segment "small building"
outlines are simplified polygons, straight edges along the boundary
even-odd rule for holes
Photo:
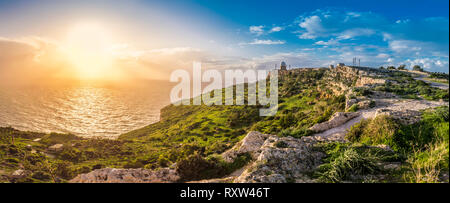
[[[287,70],[287,64],[283,61],[282,63],[281,61],[280,70]]]
[[[332,69],[334,68],[334,65],[329,65],[329,68]]]

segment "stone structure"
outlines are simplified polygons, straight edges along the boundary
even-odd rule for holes
[[[280,70],[287,70],[287,64],[283,61],[282,63],[281,61]]]

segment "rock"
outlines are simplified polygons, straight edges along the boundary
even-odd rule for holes
[[[377,145],[376,147],[382,149],[386,151],[393,152],[394,152],[389,146],[384,144],[379,144],[381,145]]]
[[[422,112],[413,110],[405,109],[394,109],[396,110],[390,109],[377,109],[375,113],[375,117],[382,116],[389,116],[397,120],[401,123],[407,125],[416,123],[421,120],[421,113]]]
[[[362,76],[364,77],[360,77],[357,81],[355,85],[356,87],[360,87],[368,85],[381,84],[387,83],[385,79],[379,79],[368,77]]]
[[[63,144],[56,144],[51,146],[48,148],[48,149],[52,151],[61,151],[63,147]]]
[[[371,101],[369,100],[363,100],[365,101],[361,101],[357,103],[358,107],[358,109],[369,109],[371,104]]]
[[[253,131],[252,131],[248,133],[246,137],[234,146],[234,147],[227,151],[222,154],[223,159],[228,162],[233,162],[233,161],[238,155],[249,152],[252,156],[252,157],[256,158],[255,156],[255,152],[259,150],[264,143],[264,141],[270,136],[259,132]]]
[[[347,110],[348,109],[353,105],[357,103],[357,99],[347,99],[346,102],[345,109]]]
[[[397,162],[393,162],[395,163],[388,163],[383,166],[384,169],[387,170],[399,170],[401,165],[401,163]]]
[[[316,168],[319,164],[321,159],[325,156],[322,152],[315,151],[313,145],[317,142],[313,139],[298,139],[290,137],[279,137],[271,134],[265,141],[260,150],[259,155],[253,163],[247,167],[241,175],[233,181],[237,183],[255,183],[259,182],[270,183],[301,182],[313,182],[313,179],[307,176],[306,173],[310,172]],[[277,147],[276,142],[283,142],[286,144],[282,147]]]
[[[392,111],[388,109],[377,109],[375,115],[375,117],[382,116],[391,116],[391,113]]]
[[[73,179],[68,182],[75,183],[164,183],[177,182],[179,179],[179,177],[174,169],[164,168],[157,170],[149,170],[140,168],[138,169],[124,169],[106,168],[98,169],[88,173],[79,175]]]
[[[12,177],[15,178],[24,178],[31,174],[31,172],[26,170],[18,169],[20,170],[17,170],[12,173]]]
[[[309,129],[316,132],[321,132],[332,128],[337,127],[356,117],[360,115],[358,112],[337,112],[327,121],[325,122],[316,124],[310,128]]]
[[[448,171],[446,172],[442,172],[439,178],[440,182],[449,183],[449,175]]]
[[[41,141],[41,138],[37,138],[32,141],[37,142]]]

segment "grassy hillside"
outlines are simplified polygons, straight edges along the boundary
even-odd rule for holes
[[[242,166],[249,161],[249,156],[244,154],[234,163],[226,163],[217,156],[238,142],[251,130],[282,136],[300,137],[312,135],[308,128],[316,124],[327,120],[336,112],[345,111],[346,94],[356,83],[357,75],[348,75],[340,73],[332,73],[326,69],[294,71],[279,78],[279,102],[277,115],[260,118],[259,111],[260,105],[254,106],[191,106],[179,106],[169,105],[161,110],[161,121],[122,135],[117,140],[85,139],[65,134],[47,134],[28,132],[22,132],[9,128],[0,128],[0,182],[59,182],[69,180],[78,174],[105,167],[126,168],[139,168],[156,169],[162,167],[168,167],[177,162],[180,169],[184,167],[183,176],[185,180],[220,177]],[[412,168],[419,168],[427,164],[428,157],[434,157],[431,144],[436,143],[436,150],[442,150],[438,139],[448,153],[448,107],[447,109],[447,134],[443,130],[446,124],[438,119],[425,120],[424,128],[434,127],[432,132],[439,131],[439,135],[424,135],[422,141],[417,141],[417,147],[411,149],[399,144],[396,154],[411,163]],[[426,84],[413,80],[411,75],[398,72],[388,72],[387,78],[396,82],[372,87],[369,92],[374,90],[392,92],[410,98],[435,100],[439,99],[448,100],[448,90],[439,90]],[[365,121],[360,126],[372,126],[370,131],[360,130],[358,135],[349,135],[352,141],[360,145],[381,143],[386,144],[397,143],[387,138],[392,132],[380,132],[382,137],[371,137],[373,131],[379,130],[383,125],[371,124],[379,121]],[[396,126],[394,134],[412,138],[416,143],[413,126]],[[22,176],[11,175],[16,169],[23,169],[30,172]],[[332,150],[329,157],[339,157],[342,150]],[[48,148],[57,144],[64,144],[60,149],[54,150]],[[336,180],[345,179],[345,177],[331,178],[326,180]],[[412,177],[416,172],[408,171],[408,177]],[[329,163],[333,163],[335,158],[328,158]],[[433,136],[441,137],[443,139],[429,138]],[[353,144],[342,149],[353,148]],[[438,166],[445,168],[445,163]],[[448,157],[446,168],[448,172]]]

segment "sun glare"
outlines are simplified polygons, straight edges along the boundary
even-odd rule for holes
[[[74,66],[78,75],[81,79],[97,79],[105,77],[108,73],[108,68],[111,68],[113,59],[109,51],[112,43],[111,37],[111,33],[106,30],[101,25],[93,23],[81,23],[75,25],[68,31],[67,36],[65,50],[69,60]]]

